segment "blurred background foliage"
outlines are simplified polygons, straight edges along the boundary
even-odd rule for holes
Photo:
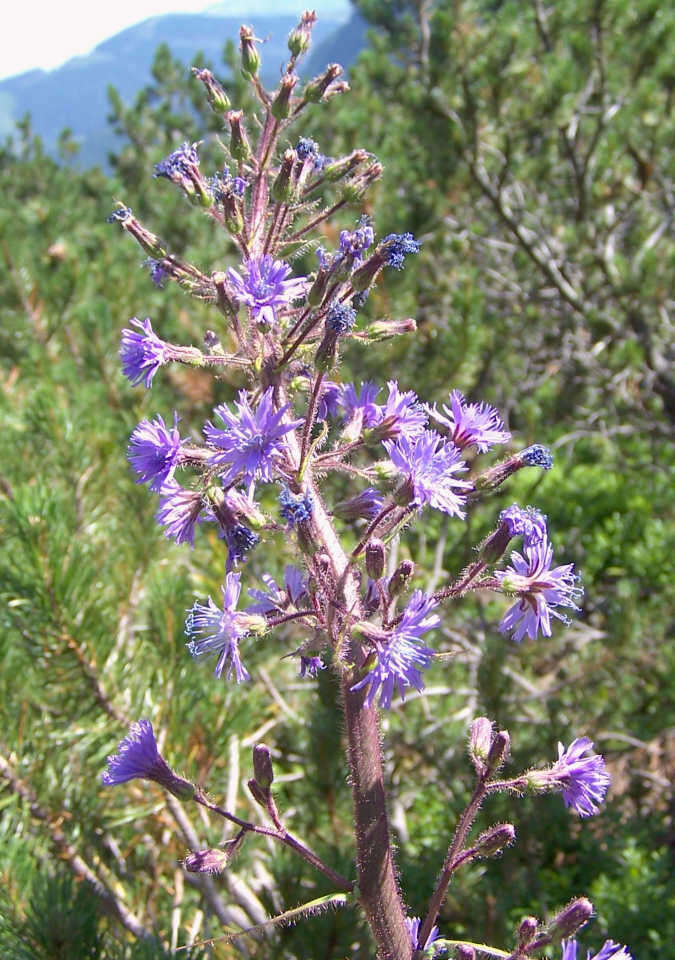
[[[351,94],[306,113],[301,129],[333,157],[359,146],[374,151],[386,169],[366,203],[380,236],[411,229],[424,245],[401,274],[387,276],[368,301],[367,318],[414,316],[419,331],[369,350],[348,349],[343,379],[394,378],[429,401],[441,401],[454,386],[503,410],[518,446],[538,441],[554,449],[556,467],[545,476],[522,474],[462,523],[428,515],[401,539],[397,553],[418,563],[417,585],[429,588],[456,574],[503,507],[517,499],[547,512],[559,562],[576,562],[587,590],[580,620],[547,640],[515,646],[496,631],[502,605],[480,596],[448,609],[443,630],[454,655],[430,671],[427,693],[391,710],[382,723],[402,885],[412,914],[423,912],[456,818],[472,788],[464,741],[470,718],[484,713],[512,732],[512,772],[554,759],[556,743],[587,733],[607,759],[614,779],[607,803],[593,821],[575,822],[556,796],[515,801],[497,798],[483,811],[481,825],[510,818],[519,841],[496,862],[474,864],[459,875],[441,915],[442,932],[508,947],[522,915],[546,916],[578,893],[592,898],[598,917],[581,939],[597,948],[606,936],[628,944],[637,960],[662,960],[675,940],[672,809],[673,745],[672,526],[673,337],[668,325],[673,269],[673,10],[651,0],[563,0],[557,3],[360,0],[358,7],[373,27],[368,48],[350,73]],[[191,847],[215,845],[230,834],[145,782],[103,791],[99,774],[130,720],[152,717],[168,759],[247,819],[259,816],[246,790],[252,745],[264,739],[276,757],[278,802],[289,825],[339,871],[351,874],[350,805],[335,680],[326,670],[315,684],[297,681],[293,664],[278,658],[295,646],[292,631],[246,652],[254,683],[242,688],[218,682],[184,650],[183,613],[196,595],[218,594],[223,550],[214,535],[200,530],[194,551],[167,543],[153,521],[154,497],[133,484],[124,453],[128,436],[140,418],[177,409],[193,429],[240,385],[180,369],[157,376],[151,392],[131,388],[118,370],[119,335],[131,316],[148,317],[164,339],[195,344],[218,317],[175,287],[154,289],[138,250],[104,220],[118,199],[126,203],[179,254],[207,271],[235,264],[232,245],[165,181],[152,181],[152,165],[185,140],[202,140],[202,166],[218,170],[220,120],[204,106],[199,85],[160,47],[150,84],[130,107],[111,91],[111,122],[129,143],[112,161],[113,175],[72,169],[66,133],[60,163],[48,158],[26,121],[0,150],[2,432],[0,588],[3,596],[0,762],[0,942],[5,957],[155,958],[327,893],[331,888],[285,851],[249,839],[230,872],[212,879],[185,874],[178,861]],[[187,950],[185,956],[369,957],[369,940],[354,910],[320,915],[272,933]],[[246,564],[246,585],[285,563],[282,540],[272,538]],[[235,105],[249,106],[251,94],[235,68],[228,89]],[[327,247],[363,212],[354,207],[325,234]],[[229,46],[222,63],[233,67],[237,52]]]

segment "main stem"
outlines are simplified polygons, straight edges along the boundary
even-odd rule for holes
[[[397,885],[386,804],[382,758],[376,708],[363,706],[365,691],[351,692],[351,681],[344,675],[342,682],[343,706],[348,744],[347,755],[353,794],[357,872],[359,898],[377,945],[377,955],[380,960],[411,960],[412,948],[406,925],[403,905]],[[305,477],[306,488],[313,498],[313,522],[322,549],[329,558],[339,593],[338,598],[342,609],[356,613],[361,606],[358,581],[324,507],[309,469]],[[292,434],[289,439],[299,463],[300,445]]]

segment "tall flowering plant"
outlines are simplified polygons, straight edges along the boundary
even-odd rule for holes
[[[412,319],[367,322],[360,313],[371,289],[388,270],[401,270],[421,246],[409,232],[378,237],[375,225],[358,210],[366,191],[382,174],[376,157],[362,149],[340,158],[324,155],[311,139],[293,136],[293,125],[310,104],[324,104],[348,89],[336,64],[303,86],[296,75],[297,62],[309,46],[315,14],[307,12],[289,38],[290,56],[275,92],[267,93],[259,78],[260,56],[251,29],[241,29],[241,66],[258,101],[257,117],[244,117],[208,70],[194,70],[229,135],[221,169],[208,175],[201,168],[198,143],[184,143],[154,168],[155,176],[168,179],[230,236],[239,261],[209,274],[182,260],[121,204],[109,217],[142,246],[154,283],[176,282],[191,295],[214,305],[214,322],[201,347],[165,342],[149,320],[132,319],[121,337],[121,368],[132,385],[149,389],[161,368],[178,362],[218,374],[236,364],[248,379],[233,403],[220,403],[199,430],[184,427],[178,410],[167,424],[159,414],[138,424],[129,440],[128,457],[136,478],[158,497],[156,519],[169,539],[192,546],[202,526],[214,525],[223,544],[222,596],[194,602],[185,619],[186,655],[213,661],[214,683],[247,683],[247,649],[292,621],[297,669],[301,678],[332,670],[339,681],[346,744],[345,767],[353,792],[354,867],[343,876],[286,827],[274,799],[271,751],[262,743],[254,746],[249,790],[268,818],[268,826],[247,821],[210,800],[204,787],[177,775],[159,752],[151,720],[139,719],[110,758],[102,783],[114,786],[138,777],[153,780],[178,799],[204,807],[237,827],[236,838],[223,848],[194,851],[184,858],[186,871],[216,873],[228,867],[235,849],[255,833],[287,846],[324,875],[336,890],[321,902],[361,908],[381,959],[400,960],[451,953],[465,960],[480,954],[523,959],[559,942],[564,960],[576,956],[575,932],[591,917],[592,904],[580,897],[548,921],[526,916],[507,951],[455,939],[436,925],[452,877],[467,862],[497,855],[516,839],[513,825],[501,822],[474,836],[475,815],[492,794],[559,791],[566,806],[583,818],[597,813],[609,783],[604,763],[587,737],[576,738],[551,765],[505,778],[499,774],[509,755],[510,735],[482,716],[471,723],[468,748],[476,785],[450,842],[425,917],[409,917],[391,842],[378,715],[413,690],[421,692],[439,654],[439,629],[447,604],[477,590],[506,595],[511,602],[498,627],[516,641],[551,635],[554,620],[565,622],[582,595],[571,564],[556,564],[545,517],[534,508],[512,505],[497,517],[493,531],[477,548],[475,558],[455,579],[428,593],[415,587],[413,561],[391,563],[391,544],[428,511],[441,511],[461,525],[483,496],[524,468],[549,470],[553,460],[547,448],[531,445],[482,470],[479,455],[513,441],[497,410],[453,390],[441,406],[431,406],[404,383],[345,382],[340,376],[340,353],[345,342],[375,345],[386,337],[415,335]],[[292,553],[281,584],[265,573],[258,582],[247,576],[246,558],[283,548]],[[324,223],[346,207],[357,209],[334,249],[326,249]],[[336,502],[333,477],[347,475],[352,487],[350,498]],[[629,957],[626,949],[608,940],[597,956]],[[295,263],[314,252],[316,266],[301,276]]]

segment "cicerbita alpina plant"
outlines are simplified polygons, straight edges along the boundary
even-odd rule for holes
[[[106,786],[144,777],[236,824],[240,830],[228,849],[195,851],[184,859],[186,870],[211,873],[225,869],[248,834],[261,834],[287,846],[331,880],[337,904],[358,904],[366,916],[380,959],[402,960],[451,952],[467,960],[480,951],[478,945],[442,937],[436,925],[451,878],[464,863],[497,855],[515,841],[515,827],[503,822],[471,837],[478,808],[495,792],[560,792],[566,805],[583,818],[596,813],[609,785],[604,763],[585,736],[574,741],[550,767],[499,780],[511,740],[485,717],[473,721],[468,749],[477,782],[470,802],[460,818],[424,919],[408,915],[405,892],[399,886],[387,814],[378,714],[414,690],[422,694],[443,640],[439,631],[448,603],[478,589],[512,597],[499,628],[517,640],[551,637],[552,621],[578,609],[580,593],[571,563],[555,567],[546,518],[534,508],[514,505],[503,511],[471,563],[451,581],[428,593],[413,584],[414,563],[406,559],[387,575],[391,540],[435,510],[461,525],[480,498],[523,468],[550,469],[553,457],[543,445],[530,446],[481,471],[477,457],[513,441],[497,409],[452,391],[444,404],[430,406],[405,384],[349,383],[340,379],[340,353],[347,340],[377,345],[385,337],[415,334],[412,319],[365,322],[360,313],[371,289],[389,269],[401,270],[421,245],[408,231],[379,238],[375,224],[358,209],[365,192],[383,170],[375,157],[362,148],[344,157],[331,157],[309,138],[293,136],[293,122],[312,104],[322,104],[348,89],[336,64],[303,86],[296,74],[297,61],[309,46],[315,15],[307,12],[289,38],[290,57],[276,91],[268,94],[259,80],[260,56],[252,30],[241,28],[241,66],[259,105],[255,118],[230,108],[229,97],[208,70],[196,70],[212,109],[221,116],[227,141],[222,168],[210,175],[201,168],[200,142],[179,146],[153,170],[221,226],[237,256],[211,274],[178,258],[122,204],[109,217],[141,245],[154,282],[176,282],[190,295],[213,304],[214,320],[202,347],[166,343],[148,320],[132,319],[120,342],[121,368],[132,385],[149,389],[166,364],[182,363],[215,373],[235,363],[249,379],[232,403],[219,403],[207,423],[185,425],[175,410],[172,426],[159,415],[141,422],[131,434],[128,457],[137,479],[159,497],[156,518],[169,539],[192,546],[204,525],[214,525],[224,543],[222,601],[196,599],[186,618],[186,655],[214,660],[214,683],[240,683],[238,695],[245,696],[248,652],[275,629],[293,621],[294,647],[288,652],[302,678],[330,668],[339,679],[346,741],[345,770],[353,789],[354,867],[343,877],[286,828],[274,801],[271,752],[261,743],[254,748],[249,789],[272,825],[249,823],[209,800],[204,789],[176,776],[158,752],[150,721],[136,723],[102,778]],[[565,938],[564,960],[572,958],[575,933],[592,915],[590,902],[576,899],[546,923],[527,916],[516,931],[508,956],[522,959]],[[253,549],[260,556],[291,552],[281,583],[266,573],[258,583],[247,576],[246,560]],[[358,208],[333,251],[322,228],[329,218],[350,206]],[[333,477],[347,474],[353,481],[349,497],[334,497]],[[316,263],[300,272],[295,265],[314,249]],[[503,559],[514,539],[523,547]]]

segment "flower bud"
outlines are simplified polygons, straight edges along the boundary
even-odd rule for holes
[[[524,467],[537,466],[548,471],[553,465],[553,458],[549,449],[541,445],[535,444],[489,469],[474,479],[474,484],[476,491],[489,490],[497,488],[509,477]]]
[[[317,103],[321,101],[329,87],[342,73],[342,67],[337,64],[329,64],[323,74],[308,83],[305,88],[303,94],[305,102],[312,103]]]
[[[223,313],[227,313],[231,316],[236,316],[237,310],[229,295],[227,274],[223,272],[219,271],[212,274],[212,278],[216,293],[216,303]]]
[[[231,110],[226,114],[226,118],[230,126],[230,152],[233,158],[239,162],[244,162],[251,157],[251,150],[245,130],[242,124],[243,111],[239,111]]]
[[[247,785],[254,799],[259,805],[265,809],[267,809],[270,796],[269,791],[262,790],[254,778],[248,780]]]
[[[272,103],[271,110],[273,116],[278,120],[284,119],[288,117],[290,112],[291,96],[292,92],[298,81],[298,77],[293,74],[285,74],[282,78],[279,89]]]
[[[492,743],[493,737],[493,724],[488,718],[480,717],[473,721],[470,734],[469,751],[470,755],[479,774],[484,774],[487,769],[487,760]]]
[[[503,764],[507,758],[510,750],[510,737],[508,731],[500,731],[495,734],[488,756],[487,761],[488,774],[492,774],[498,770]]]
[[[217,113],[224,112],[229,109],[230,103],[229,98],[210,70],[193,67],[192,71],[195,77],[203,83],[206,90],[207,99],[212,109]]]
[[[244,225],[244,220],[241,200],[230,192],[222,197],[225,226],[232,235],[236,237],[243,231]]]
[[[554,940],[564,939],[574,936],[579,929],[586,924],[593,914],[593,905],[587,898],[581,897],[568,904],[549,924],[549,933]]]
[[[519,948],[523,949],[532,942],[536,934],[538,923],[536,918],[532,916],[527,916],[521,921],[517,932]]]
[[[334,331],[326,330],[324,336],[317,349],[314,361],[316,369],[323,372],[328,372],[335,366],[337,354],[337,346],[338,336]]]
[[[310,45],[312,29],[317,18],[315,11],[305,11],[302,15],[300,22],[297,27],[292,30],[288,38],[288,48],[293,57],[297,58],[306,52]]]
[[[289,149],[284,152],[278,173],[272,185],[271,192],[272,199],[278,203],[285,203],[293,199],[295,191],[292,179],[293,169],[297,155],[294,149]]]
[[[343,193],[343,198],[349,202],[356,202],[362,199],[369,187],[381,177],[383,172],[383,167],[381,163],[375,162],[364,171],[360,171],[347,181],[344,186]]]
[[[266,792],[268,792],[274,779],[274,773],[270,750],[265,744],[257,744],[253,750],[253,764],[255,779],[258,786]]]
[[[331,273],[330,269],[319,268],[316,277],[308,293],[307,300],[308,305],[314,307],[318,306],[323,300],[327,290],[329,281],[331,277]]]
[[[206,849],[189,853],[182,861],[185,869],[189,872],[196,872],[213,874],[222,872],[228,865],[230,858],[226,851],[215,849]]]
[[[476,953],[474,948],[465,944],[461,944],[456,947],[455,952],[456,960],[475,960]]]
[[[352,275],[351,282],[355,292],[364,291],[371,287],[380,271],[385,263],[385,259],[382,253],[376,250]]]
[[[359,494],[333,505],[333,514],[343,520],[351,522],[361,519],[367,519],[372,520],[381,510],[384,503],[384,497],[377,488],[368,487]]]
[[[260,57],[255,46],[255,38],[252,28],[245,26],[241,26],[240,31],[240,44],[242,67],[242,73],[252,78],[257,76],[260,65]]]
[[[331,161],[325,165],[322,172],[325,179],[329,182],[336,182],[349,174],[369,158],[370,154],[366,151],[362,149],[357,149],[347,156]]]
[[[502,852],[504,848],[510,845],[514,842],[516,833],[513,825],[507,823],[496,825],[483,832],[478,838],[475,844],[478,856],[483,857],[489,857],[494,856]]]
[[[379,538],[371,538],[366,545],[365,550],[365,556],[366,570],[370,578],[374,580],[379,580],[383,575],[385,563],[385,550],[384,543]]]
[[[390,579],[388,586],[388,592],[391,600],[400,593],[405,587],[413,575],[415,567],[411,560],[403,560],[396,569]]]
[[[390,339],[396,336],[408,333],[414,333],[417,329],[417,325],[414,318],[408,318],[397,320],[388,320],[376,321],[371,324],[363,334],[369,341],[378,342]]]

